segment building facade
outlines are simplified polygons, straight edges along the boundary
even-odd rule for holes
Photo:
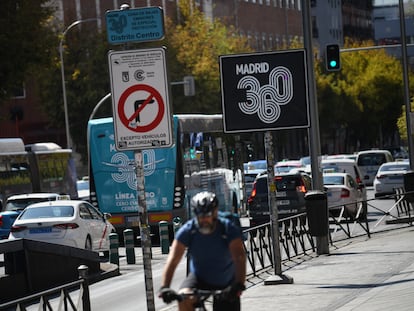
[[[303,30],[302,17],[303,13],[302,0],[196,0],[194,4],[201,9],[209,19],[221,19],[225,24],[234,26],[240,34],[247,37],[252,48],[257,51],[281,50],[287,48],[292,41],[303,42]],[[358,36],[364,39],[369,38],[372,28],[370,23],[371,9],[370,5],[360,3],[370,3],[370,1],[346,0],[310,0],[313,28],[313,35],[314,45],[319,46],[321,55],[326,44],[335,43],[342,45],[345,35]],[[50,128],[47,117],[39,108],[40,104],[29,80],[25,85],[25,89],[8,103],[4,107],[9,116],[0,119],[0,137],[22,137],[26,143],[32,143],[44,141],[52,141],[64,146],[66,139],[63,119],[61,128]],[[97,19],[81,26],[86,28],[101,31],[105,29],[105,13],[109,10],[118,10],[125,2],[132,8],[151,6],[157,6],[162,7],[165,15],[173,19],[180,19],[180,14],[177,8],[178,0],[50,0],[49,5],[56,7],[56,16],[62,32],[75,21],[90,19]]]

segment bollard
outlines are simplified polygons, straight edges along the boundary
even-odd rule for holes
[[[162,254],[168,254],[169,252],[169,235],[168,222],[166,221],[160,221],[159,224],[159,231],[160,241],[160,245],[162,252]]]
[[[119,245],[118,234],[116,233],[113,233],[109,234],[110,245],[109,260],[110,263],[117,264],[119,267]]]
[[[178,217],[174,217],[173,221],[174,237],[175,237],[177,231],[181,228],[182,224],[181,218],[177,216]]]
[[[126,229],[123,231],[124,237],[124,244],[125,246],[127,263],[130,264],[135,264],[136,262],[135,258],[134,241],[134,233],[132,229]]]

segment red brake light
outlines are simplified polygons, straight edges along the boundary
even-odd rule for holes
[[[0,227],[2,227],[3,226],[2,215],[0,215]]]
[[[346,198],[350,196],[350,191],[346,189],[342,189],[341,192],[341,198]]]
[[[66,230],[67,229],[75,229],[79,227],[78,224],[74,223],[65,223],[61,224],[57,224],[53,226],[53,227]]]
[[[256,195],[257,191],[256,190],[256,184],[254,184],[252,191],[247,201],[249,203],[251,203]]]
[[[306,187],[303,185],[298,186],[296,188],[297,192],[307,193],[306,192]]]
[[[28,228],[25,226],[21,226],[15,225],[17,226],[12,226],[10,231],[13,232],[18,232],[26,230]]]

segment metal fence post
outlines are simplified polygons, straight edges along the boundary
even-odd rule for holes
[[[123,231],[124,235],[124,244],[125,246],[127,263],[130,264],[134,264],[136,263],[134,245],[134,233],[132,229],[126,229]]]
[[[85,311],[91,311],[90,300],[89,288],[88,271],[88,266],[84,265],[78,266],[78,270],[79,278],[83,280],[82,287],[83,287],[82,302],[82,310]]]

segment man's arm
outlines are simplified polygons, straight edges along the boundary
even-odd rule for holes
[[[243,242],[241,238],[236,238],[230,242],[229,247],[235,267],[235,281],[236,283],[245,284],[246,274],[246,254],[244,248]]]
[[[161,287],[170,287],[171,282],[176,268],[180,261],[184,253],[186,248],[184,244],[174,239],[164,268],[162,278]]]

